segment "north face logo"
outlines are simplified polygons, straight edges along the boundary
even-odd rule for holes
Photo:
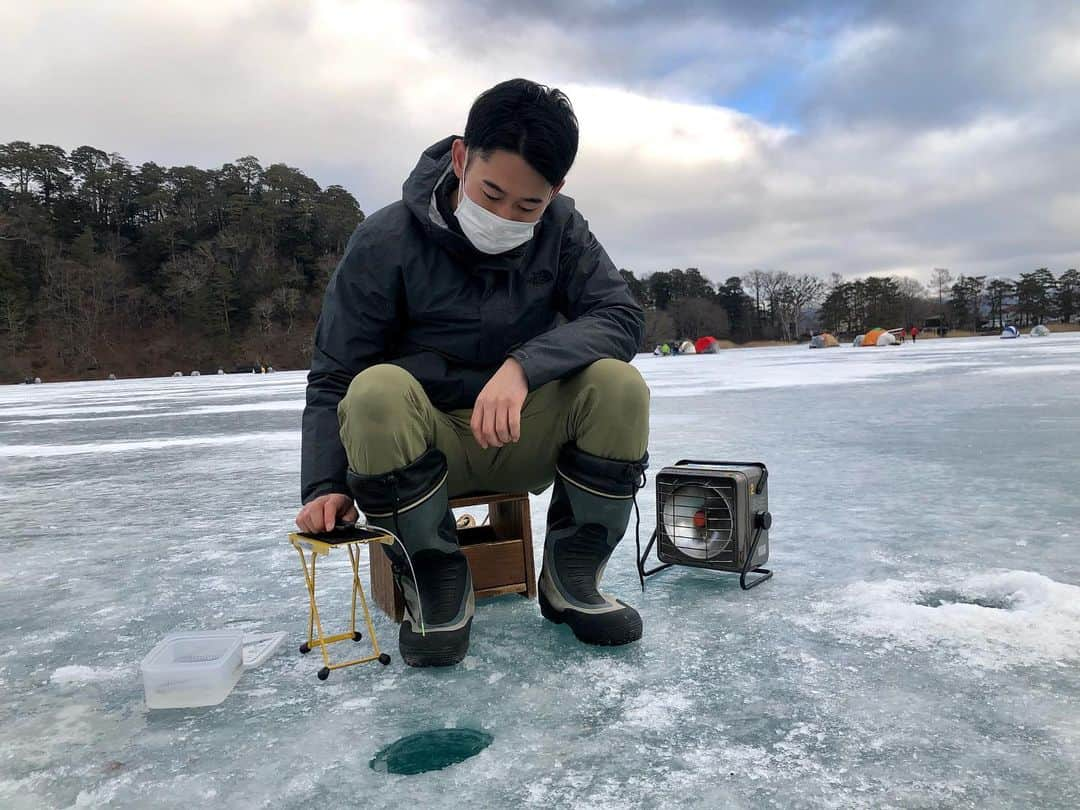
[[[550,283],[553,279],[552,273],[542,269],[531,272],[526,279],[529,284],[536,286],[541,286]]]

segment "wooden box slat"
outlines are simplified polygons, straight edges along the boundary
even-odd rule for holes
[[[524,591],[525,577],[525,568],[523,556],[523,544],[520,538],[463,546],[462,550],[468,560],[473,580],[474,592],[511,586],[521,586]]]
[[[390,561],[382,545],[378,544],[368,544],[369,553],[371,593],[375,602],[384,613],[396,622],[402,622],[404,603],[400,592],[394,583]]]

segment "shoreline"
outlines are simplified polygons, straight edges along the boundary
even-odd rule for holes
[[[732,350],[782,348],[808,345],[808,341],[757,340],[739,344],[724,339],[718,353]],[[951,330],[946,336],[932,335],[920,336],[916,342],[983,337],[997,337],[999,332],[973,333],[968,330]],[[110,382],[107,376],[64,376],[41,381],[42,384],[53,383],[92,382]],[[1080,334],[1080,323],[1058,324],[1047,324],[1052,335],[1059,334]],[[117,380],[148,379],[158,379],[172,377],[171,373],[147,376],[117,376]],[[215,372],[205,371],[199,376],[246,376],[245,372],[228,372],[224,375],[219,375]],[[308,370],[301,368],[285,368],[275,367],[273,372],[266,372],[270,374]],[[6,386],[27,385],[25,382],[0,383],[0,387]],[[650,351],[641,351],[637,355],[656,356]],[[850,347],[850,343],[841,343],[841,347]],[[193,375],[185,374],[182,378],[188,378]],[[1027,332],[1021,332],[1021,336],[1026,336]]]

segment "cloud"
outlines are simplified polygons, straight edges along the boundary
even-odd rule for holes
[[[401,183],[424,147],[462,126],[473,97],[499,80],[520,74],[564,88],[574,101],[582,127],[581,152],[566,186],[617,263],[640,273],[695,265],[717,280],[758,267],[824,274],[886,272],[924,275],[935,265],[966,273],[1013,274],[1046,265],[1059,271],[1080,262],[1075,213],[1080,182],[1080,109],[1072,98],[1080,80],[1080,12],[1068,3],[836,3],[822,10],[797,2],[550,3],[421,2],[186,2],[73,4],[41,0],[0,11],[0,141],[21,139],[73,147],[89,142],[135,161],[213,166],[246,154],[299,166],[323,184],[341,183],[370,211],[399,197]]]

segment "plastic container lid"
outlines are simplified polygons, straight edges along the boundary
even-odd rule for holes
[[[176,708],[215,705],[223,701],[232,690],[244,670],[260,666],[281,644],[287,634],[280,632],[246,636],[240,630],[171,632],[150,651],[140,664],[147,705],[151,708]]]

